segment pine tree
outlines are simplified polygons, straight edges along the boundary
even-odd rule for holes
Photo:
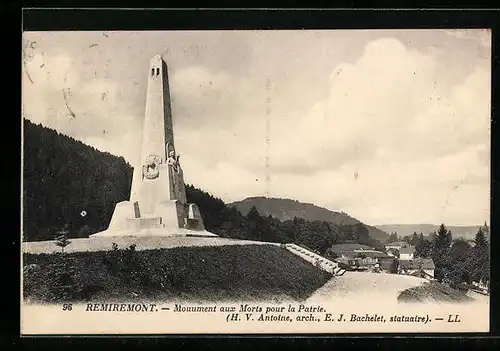
[[[416,232],[414,232],[411,239],[410,243],[412,246],[416,246],[418,243],[419,242],[419,238]]]
[[[397,242],[398,240],[398,236],[396,232],[392,232],[386,241],[386,243],[388,243]]]
[[[435,238],[436,244],[440,250],[441,249],[445,250],[450,247],[452,240],[452,235],[450,231],[448,230],[444,224],[441,224],[438,230],[436,240]]]
[[[261,240],[263,235],[262,234],[262,219],[258,211],[255,206],[252,206],[249,211],[246,217],[247,221],[247,229],[249,238],[255,240]]]
[[[479,227],[478,231],[475,236],[474,242],[476,246],[483,248],[486,248],[488,245],[485,235],[481,227]]]
[[[445,277],[447,272],[448,268],[450,262],[448,258],[448,254],[450,247],[452,239],[452,234],[446,227],[443,222],[439,228],[436,236],[433,243],[432,254],[432,258],[434,262],[436,267],[435,272],[435,277],[440,281]]]

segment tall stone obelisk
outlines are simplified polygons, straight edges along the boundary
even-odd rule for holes
[[[108,230],[90,236],[138,236],[153,235],[157,236],[188,235],[217,236],[206,231],[198,208],[195,204],[187,204],[182,170],[174,144],[173,127],[170,99],[167,65],[160,55],[156,55],[150,61],[148,73],[148,80],[145,115],[141,148],[141,163],[135,166],[132,185],[130,201],[119,202],[116,206]]]

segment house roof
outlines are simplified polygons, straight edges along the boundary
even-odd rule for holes
[[[391,267],[393,263],[395,260],[396,259],[392,257],[388,257],[383,259],[382,258],[379,262],[382,269],[387,270],[391,269]]]
[[[423,270],[431,269],[435,269],[434,261],[430,258],[425,258],[427,259],[418,259],[405,261],[405,260],[399,262],[399,267],[403,269],[425,269]]]
[[[352,259],[353,258],[357,255],[357,253],[353,251],[344,251],[346,252],[341,252],[340,254],[345,257],[348,258]]]
[[[340,244],[332,245],[330,248],[331,251],[338,252],[345,252],[350,251],[363,249],[366,250],[370,250],[373,248],[367,245],[354,243],[343,243],[345,244]]]
[[[418,270],[414,272],[410,275],[412,276],[425,278],[427,276],[432,276],[431,274],[425,273],[427,272],[420,270]]]
[[[411,246],[407,247],[403,247],[399,250],[400,254],[413,254],[415,252],[415,248],[414,246]]]
[[[362,254],[366,256],[366,257],[377,258],[387,257],[388,255],[385,253],[380,251],[372,250],[354,250],[355,254],[360,255],[358,254]]]
[[[387,243],[385,244],[386,248],[388,246],[406,246],[407,244],[406,242],[400,241],[401,242],[395,242]]]

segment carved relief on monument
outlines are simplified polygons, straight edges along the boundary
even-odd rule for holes
[[[143,176],[148,179],[154,179],[158,177],[159,173],[159,167],[162,162],[162,158],[158,155],[154,154],[150,154],[146,159],[144,164],[143,167]]]

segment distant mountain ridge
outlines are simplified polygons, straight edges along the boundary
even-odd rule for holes
[[[303,203],[296,200],[288,199],[260,197],[248,197],[243,200],[234,202],[227,204],[228,207],[234,207],[243,214],[247,213],[254,205],[261,216],[271,216],[282,221],[293,220],[295,217],[304,219],[308,221],[324,221],[338,225],[353,225],[361,223],[368,229],[370,237],[383,242],[389,237],[388,233],[372,226],[367,225],[346,213],[333,211],[327,209],[310,203]]]
[[[399,236],[403,237],[406,236],[411,235],[415,232],[418,234],[422,233],[426,236],[433,232],[438,230],[439,225],[429,224],[385,224],[383,225],[376,225],[376,229],[377,228],[386,232],[389,233],[397,232]],[[451,225],[449,226],[445,224],[449,231],[450,230],[454,238],[461,237],[467,239],[474,239],[478,229],[483,225],[479,224],[476,226],[455,226]],[[485,234],[489,239],[489,231]]]

